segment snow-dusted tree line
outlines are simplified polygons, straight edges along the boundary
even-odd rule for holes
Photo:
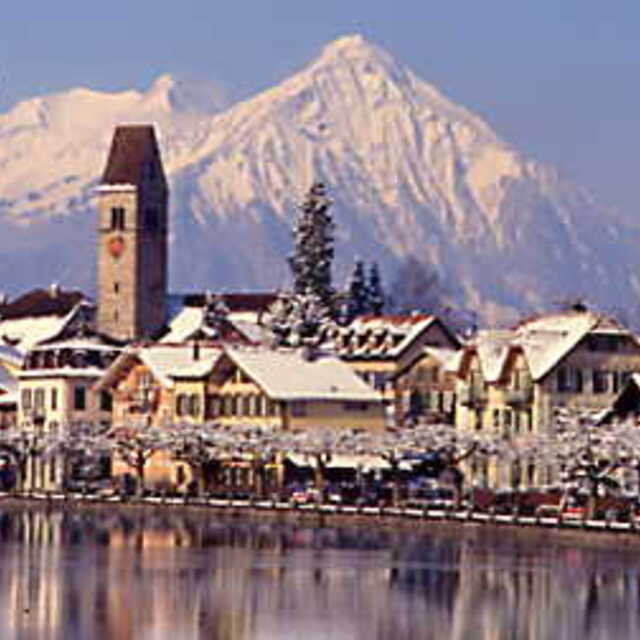
[[[522,474],[513,474],[514,470],[535,469],[536,487],[551,483],[565,488],[581,490],[588,498],[588,513],[593,514],[598,497],[632,490],[638,493],[640,473],[640,429],[633,423],[598,424],[597,418],[586,413],[559,412],[549,433],[513,437],[497,431],[460,431],[449,425],[418,424],[412,428],[390,429],[379,432],[349,429],[317,429],[306,431],[283,431],[251,425],[222,426],[214,423],[153,426],[138,424],[119,427],[101,428],[88,424],[70,426],[53,433],[38,434],[20,429],[0,433],[0,453],[16,469],[18,489],[28,461],[34,458],[44,461],[56,459],[65,461],[65,473],[71,473],[74,464],[91,465],[107,458],[115,460],[135,478],[139,491],[146,489],[145,475],[153,456],[163,455],[165,459],[186,464],[190,469],[194,491],[204,491],[207,468],[236,459],[244,460],[251,470],[252,490],[257,498],[265,495],[265,468],[281,465],[288,455],[303,458],[314,470],[316,488],[323,490],[327,469],[334,456],[348,456],[355,466],[373,457],[385,461],[387,482],[394,488],[394,502],[398,498],[402,463],[410,461],[428,469],[430,476],[454,491],[456,501],[460,501],[465,490],[479,484],[478,468],[484,470],[483,482],[505,477],[504,471],[508,470],[512,488],[524,488]]]

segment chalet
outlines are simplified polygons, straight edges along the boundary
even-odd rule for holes
[[[294,430],[321,427],[379,429],[384,426],[382,398],[345,363],[335,356],[323,354],[307,357],[299,350],[271,350],[263,348],[227,348],[220,359],[216,361],[208,377],[210,397],[208,403],[210,410],[208,417],[224,424],[239,424],[246,423],[287,430]]]
[[[446,414],[450,414],[453,403],[453,386],[443,373],[444,363],[461,346],[460,339],[437,316],[426,314],[410,314],[406,315],[367,315],[357,318],[347,326],[339,329],[333,339],[332,347],[336,354],[350,366],[381,395],[387,407],[387,417],[397,423],[402,422],[418,405],[440,407]],[[439,371],[434,378],[434,369]]]
[[[110,366],[95,386],[95,392],[107,391],[113,396],[113,424],[117,426],[144,425],[162,426],[185,421],[203,421],[205,417],[205,375],[211,368],[214,361],[220,356],[221,350],[220,346],[208,346],[195,342],[191,344],[153,344],[128,347]],[[175,376],[183,371],[187,378],[194,375],[199,382],[189,386],[189,392],[186,397],[176,389]]]
[[[510,330],[481,331],[464,349],[459,365],[456,401],[456,424],[458,428],[480,431],[490,429],[502,433],[505,438],[525,437],[530,434],[543,434],[551,431],[557,408],[597,410],[609,407],[632,374],[640,369],[640,345],[633,334],[613,318],[587,310],[571,310],[566,312],[544,315],[529,319]],[[518,468],[509,482],[533,482],[533,468],[525,472]],[[537,479],[546,483],[550,478]]]

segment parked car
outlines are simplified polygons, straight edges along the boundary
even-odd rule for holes
[[[447,488],[438,487],[434,488],[418,489],[411,492],[407,501],[407,506],[411,508],[430,509],[453,509],[455,506],[455,499],[453,491]]]

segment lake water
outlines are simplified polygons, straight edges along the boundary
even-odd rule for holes
[[[371,527],[329,528],[221,520],[213,514],[182,515],[172,511],[149,513],[130,511],[72,512],[0,508],[0,639],[167,639],[250,640],[295,639],[367,640],[452,639],[464,640],[593,639],[640,638],[640,564],[637,553],[581,548],[553,542],[540,546],[488,531],[470,534],[390,533]]]

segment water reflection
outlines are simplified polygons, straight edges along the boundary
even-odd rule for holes
[[[453,538],[442,534],[396,534],[372,529],[317,528],[218,520],[209,514],[184,515],[118,511],[97,513],[0,509],[0,604],[3,614],[1,638],[200,639],[242,640],[288,638],[375,639],[396,640],[449,638],[461,640],[639,638],[639,573],[634,554],[573,548],[550,543],[540,546],[478,532]]]

